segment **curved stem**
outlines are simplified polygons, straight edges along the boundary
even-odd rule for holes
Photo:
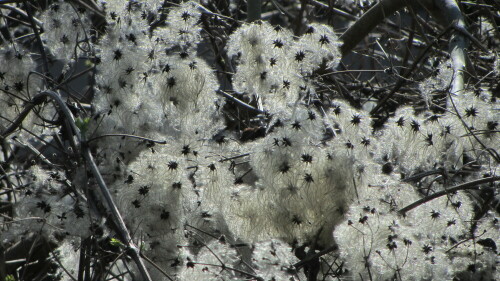
[[[435,193],[419,200],[405,207],[398,211],[401,215],[405,215],[409,211],[421,205],[434,199],[442,196],[448,194],[461,190],[472,189],[477,189],[477,185],[485,183],[494,182],[500,180],[500,176],[495,176],[493,177],[489,177],[469,182],[441,191]]]
[[[440,11],[440,17],[436,17],[445,20],[447,24],[451,24],[456,27],[455,30],[451,36],[449,44],[449,49],[453,67],[454,73],[450,91],[451,94],[461,94],[464,89],[464,74],[466,63],[466,52],[467,44],[466,39],[462,31],[466,30],[464,17],[458,6],[457,1],[453,0],[436,0],[436,4]],[[461,32],[457,30],[462,30]]]
[[[127,134],[103,134],[105,135],[100,135],[87,140],[87,143],[89,143],[98,139],[106,137],[124,137],[133,138],[146,141],[155,143],[160,144],[165,144],[168,142],[164,140],[163,141],[151,139],[149,138],[135,135]]]
[[[36,95],[25,107],[23,110],[17,117],[14,121],[12,121],[10,126],[1,134],[0,139],[4,139],[9,135],[13,133],[16,129],[20,127],[22,123],[27,116],[35,106],[40,104],[44,102],[46,98],[45,95]]]
[[[341,47],[341,51],[342,55],[346,55],[348,53],[372,30],[386,18],[404,7],[406,4],[404,0],[382,0],[376,4],[365,13],[351,26],[340,36],[340,39],[343,43]]]

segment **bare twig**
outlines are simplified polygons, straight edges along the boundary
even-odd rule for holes
[[[42,65],[44,73],[49,73],[48,61],[47,56],[45,52],[44,46],[42,41],[40,35],[38,28],[32,14],[31,8],[31,4],[26,1],[24,1],[24,6],[25,4],[27,14],[29,19],[34,33],[37,40],[38,45],[41,57],[42,57]]]
[[[161,140],[156,140],[145,137],[135,135],[127,134],[103,134],[105,135],[100,135],[87,140],[87,143],[98,140],[98,139],[108,137],[122,137],[133,138],[142,140],[159,144],[165,144],[168,142],[164,140],[160,141]]]
[[[4,4],[0,4],[0,8],[2,8],[10,10],[15,12],[25,18],[29,18],[28,14],[26,12],[19,8],[14,6]],[[37,26],[42,27],[43,25],[43,23],[39,20],[37,18],[33,17],[33,20]]]
[[[2,178],[5,177],[5,179],[7,186],[9,190],[10,193],[11,191],[14,198],[14,202],[18,203],[17,202],[16,194],[15,189],[15,188],[11,181],[10,180],[9,176],[6,172],[2,165],[0,165],[0,171],[3,175]]]
[[[236,98],[225,92],[221,90],[220,89],[217,93],[233,101],[239,105],[251,110],[262,114],[265,113],[265,112],[254,107]]]
[[[140,256],[144,259],[159,271],[168,279],[172,281],[174,280],[173,278],[169,276],[167,272],[166,272],[158,265],[153,261],[143,254],[141,252]]]
[[[359,19],[357,16],[352,15],[347,12],[337,8],[333,7],[331,7],[323,3],[316,0],[309,0],[309,3],[313,5],[318,7],[327,9],[333,13],[333,14],[344,17],[345,18],[352,21],[355,21]]]
[[[360,17],[353,25],[340,36],[340,39],[343,43],[340,49],[342,54],[345,55],[351,51],[364,37],[387,17],[390,16],[405,6],[404,1],[400,0],[381,0]]]
[[[227,157],[229,158],[224,157],[224,159],[219,160],[219,162],[223,162],[232,160],[237,159],[243,157],[249,156],[251,154],[249,153],[245,153],[243,154],[231,157]]]
[[[1,134],[0,139],[4,139],[7,137],[19,128],[24,120],[34,107],[42,103],[46,100],[46,96],[45,95],[41,95],[39,94],[34,97],[25,107],[7,129]]]
[[[84,145],[82,148],[84,157],[102,193],[111,212],[114,220],[116,224],[123,243],[127,246],[128,252],[132,257],[137,265],[144,279],[149,281],[152,280],[140,256],[140,252],[139,250],[133,241],[117,207],[116,206],[100,172],[95,162],[88,146]]]
[[[338,248],[338,246],[337,245],[333,245],[313,255],[307,257],[299,262],[295,263],[294,266],[296,269],[300,269],[302,267],[307,263],[312,260],[320,257],[327,254],[337,250]]]
[[[476,38],[463,26],[456,24],[452,25],[452,26],[455,30],[460,32],[468,38],[475,44],[484,52],[489,53],[489,50]]]
[[[435,193],[419,200],[403,208],[398,211],[401,215],[405,215],[409,211],[421,205],[434,199],[460,190],[473,189],[478,189],[477,185],[487,183],[495,182],[500,180],[500,176],[492,176],[494,177],[489,177],[469,182],[441,191]]]
[[[387,95],[378,102],[376,107],[371,110],[369,114],[376,114],[385,103],[402,87],[421,61],[423,60],[426,55],[431,49],[437,43],[439,38],[441,37],[449,31],[451,27],[449,27],[436,37],[436,40],[434,40],[429,44],[426,47],[414,61],[409,69],[401,75],[396,84]]]
[[[500,156],[496,150],[492,148],[486,146],[477,136],[471,129],[469,125],[464,121],[462,117],[453,100],[453,96],[452,98],[450,93],[448,96],[449,100],[450,101],[457,116],[461,122],[463,126],[470,134],[493,158],[498,163],[500,163]]]
[[[87,0],[71,0],[81,6],[82,6],[91,11],[100,17],[104,19],[106,16],[105,12],[93,1]]]

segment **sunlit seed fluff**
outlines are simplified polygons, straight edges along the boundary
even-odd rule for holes
[[[463,202],[464,209],[456,208],[450,205],[446,197],[442,197],[411,210],[405,217],[399,216],[396,211],[419,199],[418,195],[411,191],[411,186],[393,182],[385,186],[374,186],[368,189],[364,189],[360,194],[360,202],[351,205],[346,221],[336,228],[334,233],[336,240],[339,245],[341,254],[347,262],[347,267],[363,276],[368,276],[367,264],[380,277],[391,276],[396,272],[411,279],[419,280],[423,278],[450,278],[453,273],[449,267],[451,259],[447,255],[447,250],[453,247],[449,240],[464,234],[467,222],[471,217],[470,200],[465,196],[456,196],[450,200]],[[405,190],[405,196],[400,196],[401,190]],[[458,228],[455,224],[465,224]],[[406,261],[411,258],[411,266]],[[374,255],[367,255],[371,252],[377,253]],[[450,225],[448,221],[455,221]]]
[[[451,65],[451,61],[446,61],[441,63],[431,74],[427,79],[419,83],[419,87],[420,93],[428,109],[432,105],[434,97],[444,93],[449,85],[449,81],[450,81],[453,75],[453,70]]]
[[[324,62],[326,63],[326,67],[333,68],[339,63],[341,55],[338,47],[340,44],[335,33],[331,27],[321,24],[313,23],[308,26],[307,32],[299,39],[296,45],[295,52],[296,56],[295,57],[299,64],[302,71],[308,73],[319,67]]]
[[[352,184],[356,181],[347,155],[335,154],[332,162],[328,151],[317,144],[318,140],[314,140],[314,134],[303,134],[298,130],[289,129],[295,122],[284,121],[286,127],[280,128],[257,143],[252,144],[248,147],[252,152],[250,163],[253,172],[258,179],[255,188],[248,188],[237,195],[239,199],[232,204],[226,204],[226,210],[234,215],[228,217],[230,229],[240,236],[251,241],[276,237],[289,241],[296,239],[306,241],[316,235],[320,229],[331,229],[343,217],[343,211],[354,195],[354,189]],[[321,231],[321,243],[329,243],[331,238],[328,231]],[[308,123],[308,111],[295,117],[304,117],[304,126],[308,127],[315,123]],[[324,124],[318,124],[319,129]]]
[[[184,51],[192,55],[196,55],[196,47],[201,39],[200,30],[201,32],[201,27],[199,23],[201,14],[198,8],[198,4],[192,1],[184,2],[179,6],[170,8],[167,16],[166,25],[158,27],[153,33],[155,38],[162,41],[162,43],[166,44],[165,49],[179,48]]]
[[[51,46],[51,54],[64,62],[69,62],[69,60],[75,56],[80,56],[80,48],[76,48],[77,44],[84,39],[89,30],[85,28],[91,25],[87,13],[81,13],[77,11],[75,7],[66,2],[60,1],[56,1],[41,14],[41,19],[44,23],[44,31],[40,37],[46,44]]]

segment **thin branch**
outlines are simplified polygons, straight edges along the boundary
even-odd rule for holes
[[[243,154],[227,158],[223,156],[225,158],[220,160],[219,161],[219,162],[223,162],[232,160],[237,159],[243,157],[249,156],[251,154],[249,153],[245,153]]]
[[[477,185],[487,183],[491,183],[500,180],[500,176],[492,176],[494,177],[489,177],[469,182],[441,191],[437,192],[433,194],[423,198],[403,208],[398,211],[401,215],[405,215],[409,211],[419,206],[436,198],[458,191],[462,190],[473,189],[478,189]]]
[[[218,90],[217,93],[233,101],[239,105],[243,106],[243,107],[259,113],[262,114],[266,113],[265,112],[254,107],[236,98],[225,92],[221,90]]]
[[[342,34],[339,39],[343,42],[341,48],[341,52],[344,56],[348,53],[372,30],[385,19],[404,7],[405,5],[404,1],[400,0],[382,0],[377,3],[365,13],[351,26]]]
[[[101,9],[94,1],[76,0],[71,0],[74,2],[78,4],[91,11],[97,15],[101,18],[105,19],[106,17],[106,16],[105,12],[101,10]]]
[[[0,4],[0,8],[2,8],[10,10],[15,12],[25,18],[29,18],[28,14],[26,12],[19,8],[14,6],[4,4]],[[43,23],[39,20],[37,18],[33,17],[33,19],[36,25],[40,27],[43,27]]]
[[[429,176],[437,174],[440,174],[452,172],[453,171],[445,171],[442,169],[435,169],[437,170],[433,170],[420,173],[412,175],[406,178],[402,179],[403,182],[407,182],[418,181],[423,178]]]
[[[168,273],[163,270],[163,269],[142,253],[140,253],[141,257],[151,264],[154,267],[164,275],[168,279],[172,281],[174,281],[174,279],[169,276]]]
[[[475,133],[473,133],[470,127],[463,119],[452,98],[451,94],[448,94],[448,98],[451,103],[456,114],[463,126],[472,136],[493,158],[498,163],[500,163],[500,156],[496,150],[492,148],[488,147],[479,139]]]
[[[354,21],[358,20],[359,18],[344,11],[340,9],[334,7],[330,7],[330,6],[316,0],[309,0],[309,3],[313,5],[318,7],[327,9],[336,15],[341,16],[349,20]]]
[[[261,277],[255,275],[248,272],[231,267],[225,266],[226,265],[221,265],[205,263],[195,262],[191,262],[194,264],[217,267],[221,268],[223,271],[224,269],[228,270],[244,275],[248,277],[253,278],[252,280],[260,281],[264,281],[265,280]]]
[[[37,41],[41,57],[42,57],[42,65],[44,73],[49,73],[48,60],[45,51],[43,43],[41,39],[39,31],[32,14],[30,2],[29,4],[28,1],[24,1],[24,4],[26,8],[26,11]]]
[[[42,152],[41,152],[31,144],[29,142],[25,143],[20,140],[16,138],[14,141],[15,141],[25,148],[32,152],[35,157],[38,158],[44,163],[53,168],[57,166],[51,162],[44,156]]]
[[[313,255],[309,256],[302,260],[294,264],[294,266],[297,270],[304,266],[307,263],[312,260],[320,257],[327,254],[337,250],[338,248],[338,246],[337,245],[333,245]]]
[[[161,140],[156,140],[145,137],[135,135],[127,134],[103,134],[105,135],[100,135],[87,140],[87,144],[93,141],[95,141],[101,138],[110,137],[125,137],[138,139],[159,144],[165,144],[168,142],[164,140],[160,141]]]
[[[59,267],[63,269],[63,270],[70,279],[74,281],[78,281],[77,280],[66,268],[62,263],[57,254],[51,249],[50,252],[52,255],[52,256],[59,266]]]
[[[452,26],[455,30],[460,32],[468,38],[475,44],[484,52],[489,53],[489,50],[476,38],[464,27],[457,24],[452,25]]]
[[[385,103],[402,87],[421,61],[423,60],[425,56],[431,49],[434,45],[438,43],[439,38],[445,35],[451,28],[450,26],[447,28],[437,36],[435,40],[433,40],[429,45],[428,43],[426,47],[414,61],[409,69],[401,75],[395,85],[387,95],[378,102],[376,107],[371,110],[370,113],[372,115],[376,114]]]
[[[99,187],[101,192],[104,197],[109,209],[116,224],[123,243],[127,246],[128,252],[132,257],[137,265],[141,274],[145,280],[151,281],[152,280],[140,256],[140,252],[139,250],[133,241],[120,213],[114,202],[110,193],[95,162],[88,146],[84,145],[82,148],[84,157]]]
[[[1,164],[0,167],[0,171],[3,175],[2,178],[5,177],[5,179],[7,186],[9,190],[9,192],[12,192],[15,204],[16,202],[17,204],[16,191],[15,193],[15,188],[11,181],[10,180],[9,176]]]
[[[27,116],[35,106],[40,104],[44,102],[46,100],[46,96],[44,95],[38,94],[27,104],[23,110],[16,118],[7,129],[5,129],[2,133],[0,137],[1,141],[7,137],[20,127],[22,123]]]

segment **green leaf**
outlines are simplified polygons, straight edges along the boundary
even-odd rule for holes
[[[90,122],[90,118],[88,117],[84,118],[76,118],[75,123],[76,125],[80,130],[83,135],[88,129],[88,126]]]
[[[125,245],[119,240],[115,238],[111,238],[110,243],[111,245],[115,247],[120,247]]]

